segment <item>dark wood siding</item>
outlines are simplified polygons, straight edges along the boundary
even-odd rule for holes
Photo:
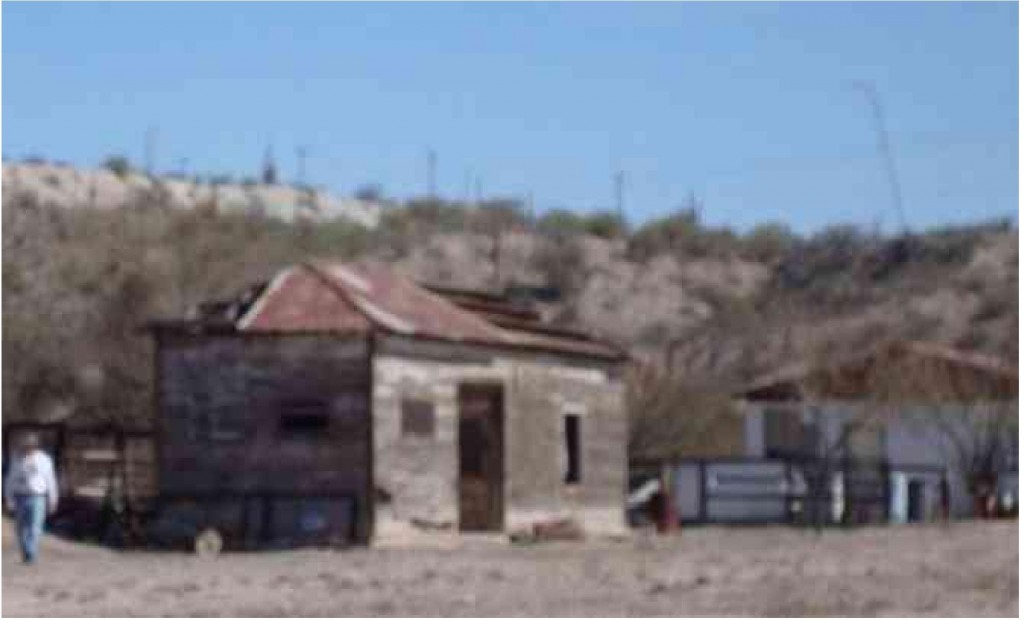
[[[163,497],[352,497],[355,508],[355,537],[366,540],[369,524],[369,466],[370,382],[365,339],[343,339],[320,336],[255,337],[228,336],[162,337],[159,352],[161,417],[160,490]],[[280,529],[279,514],[272,523],[274,529]]]

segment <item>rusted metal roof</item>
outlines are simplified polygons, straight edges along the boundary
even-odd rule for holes
[[[371,327],[370,321],[344,297],[324,285],[319,275],[302,265],[280,271],[236,323],[237,329],[250,332],[332,331],[341,332],[365,332]]]
[[[543,324],[536,313],[511,305],[506,306],[493,294],[474,295],[467,291],[453,291],[420,285],[382,265],[370,262],[349,263],[309,262],[280,271],[268,284],[248,289],[260,291],[255,300],[249,300],[240,316],[204,317],[212,324],[233,323],[234,330],[245,333],[368,333],[375,330],[401,335],[448,341],[543,350],[618,360],[627,357],[623,349],[585,334]],[[222,302],[211,307],[236,308],[240,306]]]
[[[912,376],[904,378],[905,390],[921,393],[927,381],[948,381],[956,378],[961,384],[955,387],[965,395],[988,396],[998,398],[1017,398],[1018,368],[1001,359],[973,352],[961,351],[943,344],[916,341],[890,340],[862,352],[830,357],[827,363],[806,361],[791,364],[755,380],[737,395],[748,400],[787,400],[800,399],[810,384],[825,392],[817,396],[851,398],[878,396],[870,392],[882,388],[870,385],[873,373],[889,377],[889,383],[896,384],[901,380],[898,373],[908,373]],[[948,370],[944,374],[915,376],[907,363],[938,362]],[[935,395],[950,393],[950,386],[933,386]]]

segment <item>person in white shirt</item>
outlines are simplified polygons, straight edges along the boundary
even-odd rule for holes
[[[26,434],[18,442],[14,459],[10,466],[4,485],[5,502],[8,509],[14,513],[17,525],[17,535],[24,562],[29,564],[35,561],[46,515],[51,514],[56,510],[59,494],[53,462],[50,456],[41,449],[38,437],[33,434]]]

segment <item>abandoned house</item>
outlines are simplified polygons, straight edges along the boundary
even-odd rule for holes
[[[932,520],[945,511],[953,518],[978,514],[973,487],[986,477],[1002,499],[1015,507],[1017,492],[1017,421],[1018,369],[999,359],[932,343],[895,340],[869,349],[862,354],[798,364],[756,382],[744,391],[747,456],[831,464],[830,479],[822,487],[821,509],[832,522],[900,522]]]
[[[531,308],[500,295],[419,285],[379,264],[311,262],[287,268],[232,300],[202,304],[189,319],[151,323],[156,345],[158,480],[162,519],[189,523],[193,529],[212,528],[241,546],[336,542],[385,543],[411,536],[434,536],[466,531],[511,532],[548,520],[572,519],[588,534],[615,534],[624,529],[627,428],[622,373],[625,354],[619,347],[576,331],[550,326]]]
[[[953,519],[979,514],[972,486],[980,479],[994,488],[1002,509],[1017,510],[1017,368],[1001,360],[935,344],[896,340],[853,354],[835,353],[785,366],[750,383],[737,394],[742,424],[729,430],[740,435],[736,450],[727,454],[679,459],[657,465],[666,471],[676,513],[683,522],[844,524],[925,521],[939,518],[945,510]]]

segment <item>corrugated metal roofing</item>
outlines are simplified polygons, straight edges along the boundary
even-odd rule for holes
[[[286,269],[276,275],[234,326],[240,331],[257,333],[318,332],[368,332],[376,328],[390,333],[461,342],[542,349],[597,357],[621,359],[625,353],[613,345],[576,332],[551,328],[538,321],[491,321],[491,313],[476,311],[412,281],[377,263],[348,263],[312,262]]]
[[[283,332],[306,331],[366,332],[371,326],[370,321],[346,299],[324,285],[320,277],[309,269],[299,266],[280,271],[236,324],[238,330],[252,332]]]

